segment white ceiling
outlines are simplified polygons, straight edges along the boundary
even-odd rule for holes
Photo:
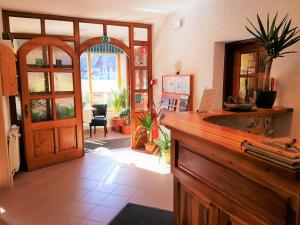
[[[77,17],[94,18],[113,20],[144,22],[150,22],[154,21],[159,17],[163,17],[189,4],[196,0],[50,0],[0,0],[0,8],[4,9],[33,12],[44,13]]]

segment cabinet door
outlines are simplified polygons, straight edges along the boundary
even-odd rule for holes
[[[180,195],[179,216],[179,224],[182,225],[208,225],[210,224],[209,220],[210,214],[209,205],[206,201],[201,199],[196,196],[191,192],[182,186],[180,188]]]
[[[238,220],[239,219],[236,219],[227,214],[223,211],[219,209],[217,209],[218,213],[217,211],[217,222],[218,220],[217,224],[220,225],[248,225],[248,224]]]

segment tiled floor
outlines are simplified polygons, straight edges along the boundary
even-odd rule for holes
[[[130,135],[125,135],[120,132],[116,132],[111,129],[113,128],[108,128],[108,132],[106,138],[104,136],[104,131],[102,127],[97,127],[96,132],[96,134],[93,133],[94,131],[93,129],[92,131],[92,140],[97,140],[114,139],[130,137]],[[90,139],[90,136],[89,129],[85,129],[84,132],[84,138],[86,139]]]
[[[173,179],[169,172],[169,166],[159,162],[157,157],[128,149],[110,150],[104,149],[99,153],[89,153],[83,158],[60,164],[31,172],[18,175],[15,179],[15,184],[13,188],[0,190],[0,224],[13,225],[105,225],[114,217],[127,202],[131,202],[170,210],[172,209],[172,191]]]

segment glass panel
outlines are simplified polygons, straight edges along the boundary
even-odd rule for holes
[[[64,68],[68,67],[68,68],[72,67],[72,59],[66,52],[61,49],[54,46],[52,47],[53,51],[53,63],[54,67],[59,68]]]
[[[112,37],[117,39],[121,41],[127,45],[128,47],[129,45],[129,31],[128,27],[124,26],[118,26],[108,25],[107,28],[107,33],[109,37]]]
[[[56,72],[54,74],[54,91],[57,92],[73,92],[73,75],[72,73],[68,73]]]
[[[248,83],[247,88],[248,86],[248,93],[250,98],[254,98],[254,94],[256,78],[248,78],[248,82],[246,77],[241,77],[240,80],[240,94],[245,100],[246,92],[246,83]]]
[[[51,120],[52,118],[52,111],[51,100],[49,99],[35,99],[30,101],[31,118],[32,122],[37,122]]]
[[[242,75],[246,75],[248,72],[248,75],[254,75],[256,72],[256,54],[254,53],[248,53],[244,54],[241,54],[241,59],[240,74]]]
[[[21,99],[20,95],[16,96],[15,96],[16,112],[17,116],[17,120],[20,121],[22,120],[22,114],[21,103]]]
[[[103,25],[101,24],[95,24],[83,23],[79,23],[80,31],[80,41],[81,43],[91,38],[96,37],[102,37],[103,35]]]
[[[27,60],[27,64],[31,66],[32,67],[45,67],[49,66],[48,53],[48,46],[39,46],[28,53],[26,58]]]
[[[89,85],[88,68],[88,57],[86,53],[83,53],[80,57],[80,62],[81,80],[81,85],[82,97],[82,101],[83,107],[84,107],[89,104],[90,100],[89,99],[89,91],[90,93]]]
[[[135,26],[134,31],[134,40],[139,41],[148,41],[148,29],[146,28],[136,28]]]
[[[134,47],[135,61],[135,66],[147,66],[148,62],[148,50],[146,46],[136,46]]]
[[[27,39],[14,39],[13,41],[15,49],[18,50],[24,43],[28,41]]]
[[[56,100],[55,98],[56,109],[56,113],[57,119],[63,119],[68,118],[75,117],[74,98],[57,98]]]
[[[136,70],[135,73],[135,85],[136,85],[135,89],[137,90],[144,89],[148,89],[148,71],[146,70]]]
[[[148,93],[136,93],[135,96],[135,111],[137,112],[148,111]]]
[[[48,72],[28,72],[28,79],[29,91],[31,95],[38,94],[49,94],[51,91],[51,85],[50,76]]]
[[[73,22],[67,21],[49,20],[45,20],[45,26],[46,34],[57,35],[67,35],[72,36],[74,35],[73,28]]]
[[[9,17],[10,32],[15,33],[26,33],[41,34],[41,28],[40,19],[31,18],[13,17]]]
[[[259,63],[258,68],[258,73],[263,73],[265,72],[265,68],[266,64],[267,54],[264,52],[259,52],[259,56],[258,65]]]
[[[75,50],[75,43],[73,42],[64,42],[69,46],[74,50]]]

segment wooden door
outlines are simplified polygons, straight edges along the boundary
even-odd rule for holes
[[[23,130],[26,158],[28,170],[32,170],[83,156],[83,145],[81,97],[79,66],[79,59],[76,53],[64,42],[58,39],[50,37],[39,37],[31,40],[26,43],[19,49],[18,54],[20,70],[21,86],[21,101],[23,117]]]

